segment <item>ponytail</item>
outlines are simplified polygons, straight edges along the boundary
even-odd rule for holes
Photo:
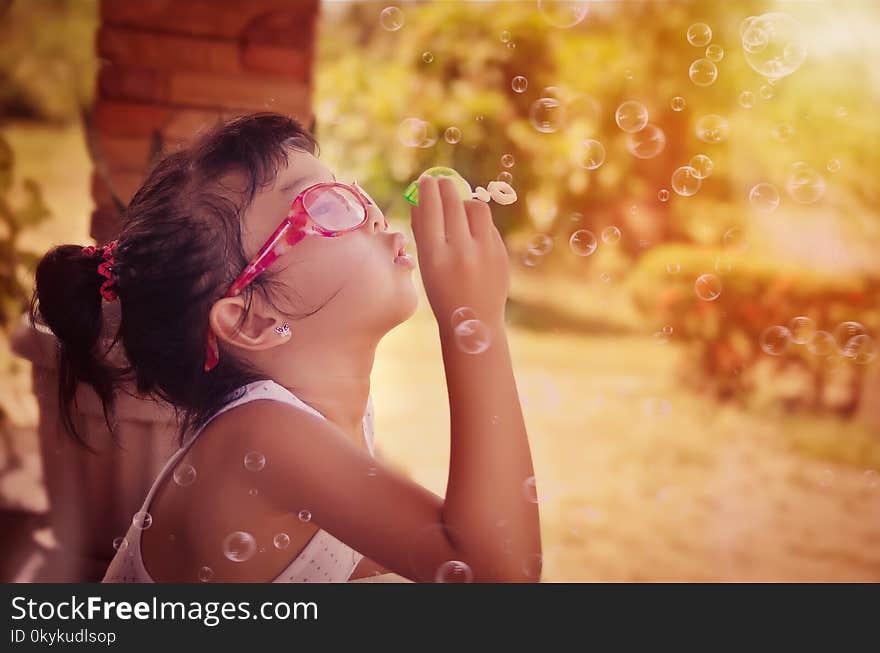
[[[38,263],[35,278],[36,282],[28,314],[31,327],[35,327],[37,321],[45,323],[57,337],[58,403],[62,422],[73,439],[93,453],[95,449],[82,437],[76,427],[73,410],[76,406],[76,392],[80,382],[85,382],[93,388],[101,401],[106,424],[114,440],[116,436],[111,421],[115,407],[115,387],[122,373],[107,356],[119,338],[118,333],[106,352],[101,350],[104,299],[111,301],[116,298],[115,290],[109,286],[112,260],[105,254],[114,250],[74,245],[62,245],[53,248]]]

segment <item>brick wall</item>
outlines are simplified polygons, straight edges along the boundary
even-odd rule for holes
[[[139,187],[153,158],[187,142],[194,134],[223,119],[255,111],[270,110],[292,115],[312,127],[312,71],[319,0],[100,0],[101,25],[96,38],[96,50],[101,62],[89,141],[96,168],[92,175],[92,193],[95,204],[90,232],[99,244],[113,239],[120,229],[120,216],[113,194],[125,205]]]

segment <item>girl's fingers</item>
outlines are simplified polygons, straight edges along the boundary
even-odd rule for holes
[[[470,231],[464,205],[455,185],[451,179],[440,177],[439,182],[440,195],[442,203],[446,237],[449,244],[458,247],[467,245],[470,240]]]
[[[411,207],[412,227],[420,257],[425,250],[433,250],[445,241],[445,235],[442,212],[442,206],[436,179],[429,176],[420,178],[418,194],[419,204]]]
[[[490,230],[493,226],[491,211],[490,207],[485,202],[478,200],[466,200],[464,204],[468,220],[470,233],[473,239],[482,243],[488,242],[491,235]]]

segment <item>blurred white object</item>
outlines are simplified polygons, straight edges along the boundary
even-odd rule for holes
[[[488,183],[488,192],[493,200],[497,203],[504,205],[513,203],[518,199],[515,191],[509,183],[501,181],[492,181]]]

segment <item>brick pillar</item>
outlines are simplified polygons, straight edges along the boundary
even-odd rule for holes
[[[97,55],[101,58],[90,143],[96,169],[92,176],[92,193],[95,204],[90,233],[100,244],[114,238],[121,226],[114,194],[126,205],[142,182],[154,156],[186,143],[194,134],[220,120],[250,112],[270,110],[292,115],[311,128],[312,68],[319,0],[185,0],[100,0],[101,25],[96,40]]]

